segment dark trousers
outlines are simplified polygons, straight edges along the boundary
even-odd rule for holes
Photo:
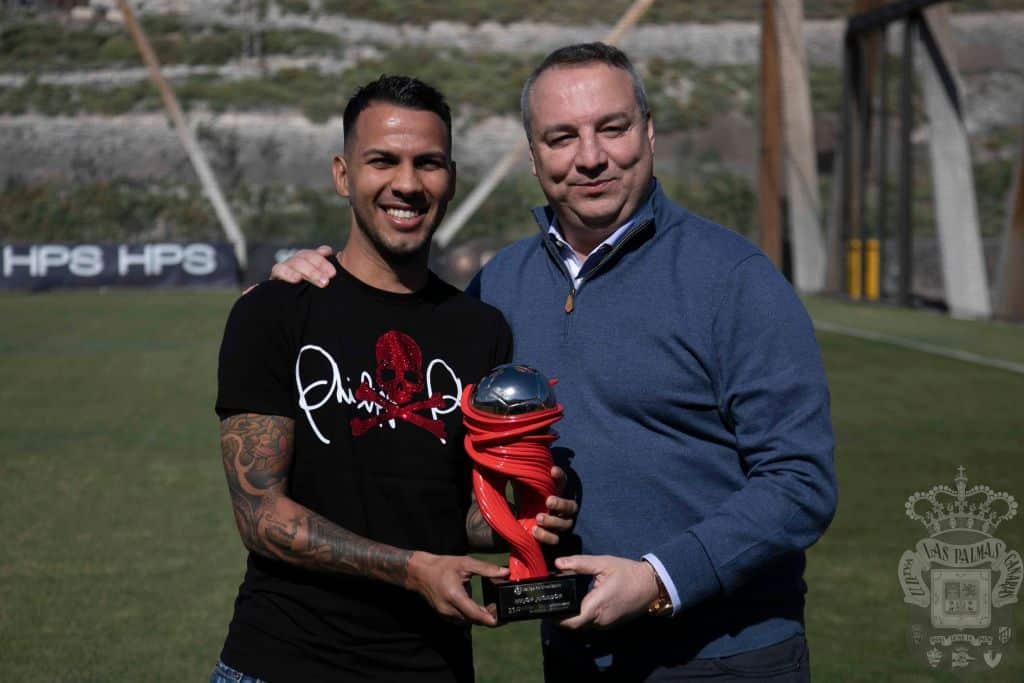
[[[544,654],[544,674],[546,683],[556,683],[580,681],[619,682],[645,681],[650,683],[684,681],[735,682],[766,681],[773,683],[808,683],[810,679],[808,647],[804,635],[798,635],[777,644],[728,657],[697,659],[679,665],[668,667],[649,665],[636,661],[619,661],[599,662],[607,667],[599,669],[599,663],[560,658],[557,653],[547,649]]]

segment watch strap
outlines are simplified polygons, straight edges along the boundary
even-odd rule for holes
[[[656,569],[652,566],[658,590],[658,595],[649,604],[647,608],[648,615],[658,617],[671,616],[674,608],[669,593]]]

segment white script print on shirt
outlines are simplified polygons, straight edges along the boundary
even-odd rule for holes
[[[332,400],[367,411],[369,417],[357,417],[349,421],[353,436],[358,437],[375,427],[397,428],[400,421],[429,432],[445,444],[446,440],[444,423],[438,418],[458,409],[462,391],[462,383],[448,363],[439,358],[431,360],[424,371],[421,350],[414,340],[402,332],[392,330],[380,336],[375,345],[376,368],[373,375],[365,371],[360,374],[358,387],[353,390],[338,364],[328,352],[316,345],[305,345],[300,350],[295,362],[295,379],[298,392],[298,403],[314,433],[321,442],[329,445],[330,441],[318,427],[313,413]],[[303,382],[303,360],[307,369],[318,356],[317,367],[324,367],[324,359],[330,372],[327,378],[316,378],[307,383]],[[454,394],[434,393],[433,388],[439,385],[453,387]],[[425,388],[426,399],[412,400]],[[430,417],[420,413],[428,409]]]

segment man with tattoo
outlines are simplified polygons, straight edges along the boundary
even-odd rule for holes
[[[250,555],[226,641],[211,681],[472,680],[470,624],[495,625],[494,615],[471,599],[464,585],[472,575],[503,577],[508,570],[465,555],[470,547],[493,544],[493,536],[473,504],[458,404],[464,387],[511,357],[512,338],[502,314],[439,280],[426,268],[430,240],[455,189],[449,110],[440,92],[410,77],[382,77],[359,90],[344,111],[345,150],[332,161],[336,190],[351,203],[352,227],[346,245],[331,261],[338,274],[326,288],[265,282],[236,302],[227,323],[220,354],[217,412],[221,419],[222,457],[238,530]],[[549,545],[570,526],[576,503],[553,496],[534,536]]]
[[[556,49],[539,64],[521,90],[521,107],[532,169],[549,204],[533,210],[538,232],[496,253],[466,290],[502,311],[515,335],[518,358],[560,377],[559,397],[566,407],[555,449],[556,460],[567,464],[582,504],[573,532],[583,554],[557,558],[556,567],[596,577],[578,616],[541,625],[545,675],[547,681],[808,681],[808,655],[804,634],[805,550],[825,532],[836,509],[837,492],[827,383],[811,321],[794,291],[763,253],[744,238],[675,204],[654,177],[655,124],[640,76],[624,52],[597,42]],[[314,252],[302,253],[275,272],[280,277],[313,271],[313,282],[328,281],[333,269]]]

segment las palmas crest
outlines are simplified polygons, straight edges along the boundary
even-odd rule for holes
[[[898,574],[909,612],[908,645],[913,656],[931,668],[961,673],[993,670],[1001,663],[1013,637],[1012,606],[1017,602],[1024,572],[1021,556],[993,535],[1000,524],[1016,516],[1017,503],[1011,495],[978,485],[968,488],[965,468],[959,467],[954,488],[943,485],[910,496],[905,505],[908,517],[923,524],[929,535],[917,542],[914,549],[905,551],[900,560]]]

